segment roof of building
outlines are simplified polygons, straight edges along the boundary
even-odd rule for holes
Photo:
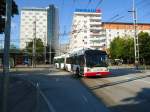
[[[126,22],[102,22],[102,24],[125,24],[130,25],[134,23]],[[136,23],[139,25],[150,25],[150,23]]]
[[[54,5],[50,5],[47,7],[40,7],[42,8],[36,7],[25,7],[20,10],[24,10],[31,11],[29,10],[36,11],[44,11],[52,7],[54,7]]]

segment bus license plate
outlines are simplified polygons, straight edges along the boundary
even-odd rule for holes
[[[102,74],[96,74],[96,76],[100,76]]]

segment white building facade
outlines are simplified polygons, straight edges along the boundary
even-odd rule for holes
[[[102,14],[100,9],[76,9],[76,11],[74,12],[72,24],[72,32],[70,36],[70,51],[75,50],[73,49],[84,48],[89,48],[98,49],[100,50],[104,48],[106,44],[106,40],[104,31],[102,27]]]
[[[117,22],[116,23],[112,22],[104,22],[103,24],[103,28],[105,32],[106,38],[106,48],[109,48],[110,47],[110,43],[112,42],[114,38],[119,37],[124,37],[128,36],[130,37],[134,37],[134,30],[133,23],[123,23],[119,22],[121,23]],[[150,34],[150,24],[148,23],[138,23],[137,26],[137,34],[141,32],[141,31],[146,32]]]
[[[21,16],[20,33],[20,48],[23,49],[25,48],[28,42],[33,41],[34,38],[40,38],[43,42],[45,46],[51,45],[51,47],[56,48],[58,48],[59,44],[59,38],[58,29],[59,31],[58,22],[58,12],[57,8],[54,7],[54,5],[50,5],[49,7],[45,8],[25,8],[21,10]]]

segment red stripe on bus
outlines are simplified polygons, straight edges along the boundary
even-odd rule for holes
[[[88,72],[84,73],[84,76],[106,76],[111,74],[111,72],[110,72],[104,71],[106,72]]]

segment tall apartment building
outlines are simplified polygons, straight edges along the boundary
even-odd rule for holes
[[[70,51],[72,51],[74,49],[82,48],[86,48],[103,49],[105,46],[106,42],[104,33],[102,27],[102,16],[101,18],[102,13],[101,13],[100,9],[76,9],[76,11],[74,12],[72,24],[72,31],[70,41]]]
[[[111,41],[116,37],[120,36],[121,37],[127,36],[134,37],[134,30],[133,23],[123,23],[119,22],[121,23],[117,22],[119,23],[109,22],[103,22],[103,29],[105,30],[106,38],[106,47],[109,48],[110,46]],[[137,26],[137,33],[142,32],[140,31],[147,32],[150,34],[150,23],[138,23]]]
[[[21,18],[20,41],[20,48],[22,49],[26,47],[26,43],[33,40],[35,38],[40,38],[44,43],[47,46],[52,45],[50,46],[56,49],[57,49],[59,45],[59,38],[58,29],[59,31],[58,22],[58,9],[53,5],[49,5],[49,7],[45,8],[23,8],[21,11]]]

